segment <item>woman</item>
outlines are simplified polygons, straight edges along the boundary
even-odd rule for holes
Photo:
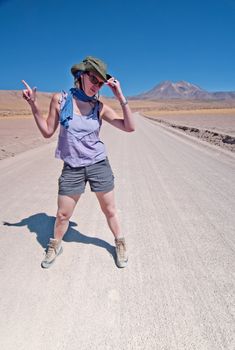
[[[107,74],[107,68],[105,63],[99,59],[89,56],[80,63],[70,68],[74,78],[74,88],[70,89],[69,93],[55,93],[51,100],[48,118],[44,119],[39,108],[36,97],[36,88],[31,89],[29,85],[23,80],[25,87],[23,91],[23,97],[30,105],[37,125],[40,131],[46,139],[53,135],[60,123],[60,131],[56,153],[56,157],[64,161],[62,173],[59,179],[58,207],[54,230],[54,238],[50,238],[45,257],[41,265],[44,269],[50,267],[58,255],[62,253],[61,241],[68,228],[70,218],[78,201],[85,189],[86,182],[88,181],[92,190],[96,194],[102,210],[106,217],[109,227],[113,234],[115,239],[116,262],[118,267],[125,267],[128,261],[126,243],[118,220],[114,197],[114,177],[106,153],[104,144],[99,140],[99,132],[103,120],[120,129],[129,132],[134,131],[134,122],[129,105],[122,92],[119,81]],[[109,86],[122,107],[123,119],[120,119],[113,109],[99,101],[97,95],[100,89],[105,84]]]

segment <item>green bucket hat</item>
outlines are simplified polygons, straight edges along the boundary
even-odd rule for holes
[[[78,71],[92,71],[98,75],[101,78],[106,81],[111,78],[111,74],[110,76],[107,72],[107,65],[101,60],[97,58],[91,56],[87,56],[81,63],[73,65],[71,69],[71,72],[74,77],[75,77]]]

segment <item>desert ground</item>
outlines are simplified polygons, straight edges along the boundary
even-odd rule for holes
[[[61,172],[62,162],[54,158],[56,135],[53,140],[44,140],[37,130],[29,110],[18,93],[12,93],[10,100],[5,95],[0,122],[1,148],[0,173],[0,330],[0,348],[6,350],[78,350],[235,350],[235,239],[234,233],[235,181],[235,153],[219,144],[215,144],[209,139],[205,141],[174,125],[209,131],[234,137],[234,107],[221,105],[216,108],[199,108],[199,104],[171,102],[167,103],[131,101],[137,130],[133,133],[125,133],[104,123],[101,132],[115,176],[115,193],[118,213],[127,242],[129,255],[128,268],[118,269],[115,263],[114,241],[94,194],[87,187],[71,218],[69,228],[63,240],[63,252],[49,270],[40,267],[49,238],[53,233],[57,203],[57,180]],[[49,101],[48,94],[40,96],[45,116]],[[106,99],[119,113],[120,108],[114,100]]]
[[[130,105],[133,111],[141,114],[141,115],[163,124],[171,129],[176,129],[182,132],[201,139],[205,141],[233,152],[235,152],[235,101],[184,101],[178,100],[162,101],[130,100]],[[34,122],[31,111],[26,102],[22,99],[20,91],[0,91],[0,160],[8,157],[12,157],[24,151],[56,140],[57,133],[49,140],[43,139]],[[46,118],[52,93],[37,93],[43,114]],[[119,105],[114,99],[100,98],[113,108],[120,114],[121,110]]]

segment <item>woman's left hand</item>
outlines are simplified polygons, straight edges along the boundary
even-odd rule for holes
[[[118,99],[120,99],[123,95],[119,81],[113,77],[109,79],[105,84],[110,87],[113,93],[116,97]]]

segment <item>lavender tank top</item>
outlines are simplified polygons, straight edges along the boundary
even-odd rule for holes
[[[81,116],[74,113],[72,120],[69,121],[69,126],[67,129],[60,124],[60,130],[57,147],[55,153],[55,157],[61,159],[66,163],[73,167],[87,166],[95,163],[105,159],[107,155],[106,156],[106,151],[105,146],[99,137],[99,134],[102,123],[101,119],[99,117],[99,102],[97,102],[95,106],[90,115]],[[62,95],[61,109],[66,98],[66,95]]]

